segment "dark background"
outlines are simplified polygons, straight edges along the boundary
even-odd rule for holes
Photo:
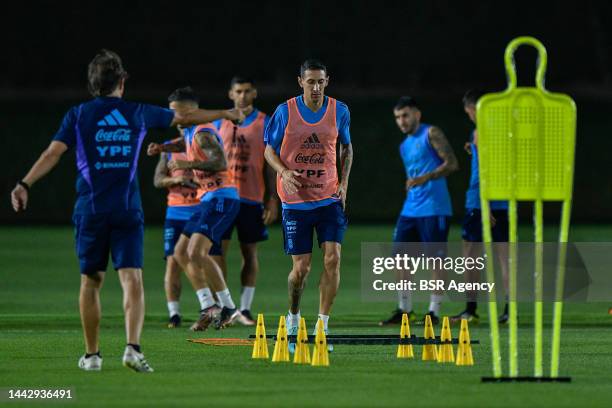
[[[171,2],[138,1],[126,2],[22,2],[3,6],[0,23],[3,46],[0,55],[0,131],[6,167],[0,176],[0,223],[21,222],[69,223],[74,197],[74,153],[67,154],[58,167],[32,190],[29,212],[17,216],[9,208],[9,192],[50,141],[68,107],[88,98],[85,87],[86,64],[102,46],[119,52],[130,75],[125,97],[165,105],[167,95],[178,86],[192,85],[201,95],[204,108],[229,107],[226,92],[229,79],[237,72],[255,77],[261,95],[256,105],[270,114],[283,101],[299,93],[295,78],[300,64],[306,57],[316,57],[326,62],[332,80],[327,93],[349,104],[352,117],[351,131],[355,157],[349,192],[348,214],[352,221],[393,221],[402,205],[404,173],[396,148],[402,138],[393,121],[391,108],[399,95],[411,94],[421,102],[425,122],[436,124],[445,131],[460,161],[461,170],[448,178],[456,219],[463,215],[464,194],[468,181],[469,157],[461,149],[472,128],[461,106],[461,95],[472,86],[495,92],[505,87],[503,55],[506,44],[518,35],[531,35],[541,40],[548,49],[547,87],[552,91],[569,93],[578,105],[578,133],[573,220],[583,222],[612,222],[612,181],[609,156],[612,149],[612,27],[612,4],[602,1],[561,2],[397,1],[305,1]],[[166,194],[153,188],[152,177],[156,160],[142,155],[139,173],[147,221],[162,222]],[[520,84],[533,85],[535,51],[520,48],[516,55]],[[176,132],[151,132],[149,141],[171,138]],[[554,205],[546,213],[550,220],[559,216]],[[529,217],[529,206],[520,206],[524,216]]]

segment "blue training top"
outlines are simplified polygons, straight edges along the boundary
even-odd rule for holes
[[[411,188],[408,192],[400,216],[409,217],[452,216],[452,210],[450,198],[445,177],[441,177]],[[407,178],[414,178],[433,171],[443,163],[429,141],[429,132],[431,125],[421,124],[415,133],[406,137],[399,147],[400,153],[405,169]]]
[[[266,144],[271,146],[279,155],[282,143],[288,123],[288,106],[286,102],[278,106],[266,127],[264,134],[264,139]],[[345,146],[351,143],[350,130],[350,113],[347,105],[340,101],[336,101],[336,124],[338,131],[338,141]],[[325,97],[322,107],[316,113],[307,107],[303,99],[303,95],[299,95],[296,99],[298,110],[304,121],[311,124],[316,124],[322,119],[326,112],[328,104],[328,96]],[[316,208],[340,201],[334,198],[329,198],[320,201],[308,202],[293,204],[282,203],[282,208],[287,209],[307,210]]]
[[[142,209],[138,180],[136,176],[139,153],[147,130],[153,128],[168,128],[173,121],[174,111],[155,106],[125,101],[116,97],[99,97],[92,100],[73,107],[67,112],[60,127],[53,140],[64,143],[70,148],[76,147],[76,163],[78,172],[76,184],[77,197],[74,209],[75,214],[96,214],[117,211]]]
[[[466,197],[465,206],[467,210],[481,209],[479,179],[479,166],[477,146],[474,142],[474,131],[470,136],[471,161],[470,178],[468,190],[466,192]],[[491,201],[489,205],[491,210],[508,210],[508,201]]]

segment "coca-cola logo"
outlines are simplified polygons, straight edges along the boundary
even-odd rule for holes
[[[305,155],[300,152],[295,157],[294,161],[295,163],[306,164],[323,164],[325,161],[325,153],[315,153],[311,155]]]

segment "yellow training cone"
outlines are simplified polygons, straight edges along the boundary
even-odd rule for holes
[[[253,348],[252,357],[254,359],[265,359],[269,358],[266,334],[264,322],[264,318],[263,314],[258,314],[256,330],[256,337]]]
[[[317,324],[314,350],[313,351],[312,366],[329,366],[329,355],[327,345],[326,336],[324,330],[324,325],[322,319],[319,319]]]
[[[443,319],[442,330],[440,339],[442,343],[439,348],[438,353],[437,359],[438,363],[451,363],[455,361],[454,353],[452,343],[452,337],[450,329],[449,318],[445,316]]]
[[[437,361],[437,349],[435,344],[431,343],[432,344],[424,344],[422,352],[422,361]],[[425,314],[425,319],[424,338],[427,340],[435,340],[435,336],[433,327],[431,317],[428,313],[426,316]]]
[[[272,358],[272,362],[290,362],[288,347],[288,341],[286,323],[286,318],[282,315],[279,320],[279,324],[276,339],[275,345]]]
[[[305,319],[301,317],[299,324],[296,345],[293,362],[296,364],[310,364],[310,352],[308,344],[308,337],[306,327]]]
[[[402,344],[400,343],[398,347],[397,354],[397,358],[414,358],[413,348],[412,344]],[[410,331],[408,315],[405,312],[402,316],[402,319],[400,335],[400,339],[410,339],[411,336]]]
[[[469,365],[474,365],[474,362],[472,354],[471,342],[468,327],[468,323],[466,319],[461,319],[461,325],[459,339],[459,343],[457,353],[456,365],[460,366]]]

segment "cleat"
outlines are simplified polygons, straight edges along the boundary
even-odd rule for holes
[[[288,343],[288,347],[289,353],[294,354],[295,352],[296,346],[296,342],[298,331],[298,325],[294,326],[290,325],[291,320],[289,316],[287,316],[286,319],[286,325],[288,338],[289,342]]]
[[[205,331],[216,318],[218,314],[219,310],[218,306],[214,305],[205,309],[200,312],[200,317],[190,328],[191,331]]]
[[[476,313],[465,310],[460,313],[450,318],[450,322],[454,324],[456,323],[460,323],[462,319],[466,319],[470,325],[474,325],[479,324],[480,320],[479,315]]]
[[[180,315],[176,314],[171,317],[170,318],[167,325],[168,328],[176,328],[181,326],[181,324],[182,320]]]
[[[102,359],[99,355],[95,354],[88,357],[84,356],[86,355],[81,356],[78,362],[78,367],[85,371],[101,371],[102,365]]]
[[[241,316],[237,318],[238,323],[239,323],[244,326],[253,326],[257,323],[256,322],[253,318],[251,312],[246,309],[241,311]]]
[[[431,318],[432,325],[436,325],[439,324],[440,320],[438,316],[436,316],[434,312],[430,311],[431,312],[426,313],[422,320],[420,320],[416,321],[416,324],[419,325],[424,325],[425,323],[425,316],[429,315]]]
[[[498,321],[499,324],[504,324],[508,323],[509,317],[508,313],[503,313],[503,314],[499,316]]]
[[[136,351],[133,347],[128,345],[125,350],[122,361],[124,366],[133,370],[137,372],[141,372],[145,373],[155,371],[149,365],[145,359],[143,354]]]
[[[401,324],[402,320],[402,315],[407,312],[408,316],[409,322],[412,323],[416,321],[416,314],[412,311],[406,312],[398,308],[392,314],[388,319],[379,322],[378,325],[381,326],[393,325],[397,325]]]
[[[223,307],[219,315],[214,322],[215,329],[219,330],[227,327],[232,325],[235,321],[240,319],[242,316],[241,312],[236,308],[231,308]]]

